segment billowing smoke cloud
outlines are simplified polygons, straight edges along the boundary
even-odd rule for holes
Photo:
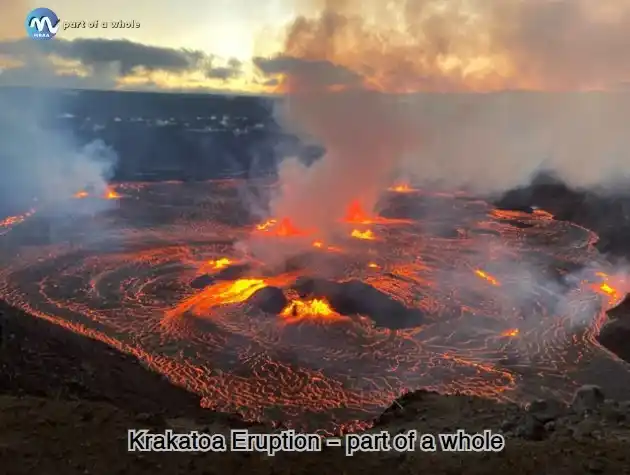
[[[0,178],[0,184],[3,206],[12,205],[16,208],[22,208],[34,199],[43,204],[60,204],[68,201],[79,191],[87,189],[102,196],[107,190],[107,180],[112,176],[118,155],[102,141],[83,142],[56,117],[63,109],[59,107],[65,95],[43,91],[28,92],[16,90],[3,92],[0,98],[0,160],[3,172]]]
[[[373,207],[380,192],[391,179],[388,175],[396,157],[403,156],[411,140],[407,125],[393,107],[384,104],[388,99],[380,94],[364,93],[350,93],[333,96],[316,94],[297,97],[295,107],[292,96],[288,105],[288,115],[307,131],[322,141],[327,151],[325,159],[314,163],[308,171],[302,170],[298,162],[286,161],[281,168],[281,181],[283,188],[281,198],[274,206],[278,216],[290,216],[298,226],[313,226],[323,231],[330,230],[329,226],[344,215],[347,204],[356,199],[368,210]]]
[[[302,177],[292,162],[280,171],[285,191],[274,205],[276,213],[323,228],[336,220],[350,199],[361,199],[366,207],[372,205],[383,185],[397,172],[423,182],[454,188],[465,187],[481,193],[502,191],[527,182],[540,168],[553,171],[573,186],[596,187],[622,183],[630,173],[630,137],[624,124],[630,123],[630,94],[623,92],[630,80],[630,8],[629,2],[574,0],[510,0],[505,2],[416,0],[383,2],[323,1],[309,6],[320,10],[315,16],[297,18],[289,28],[284,53],[276,58],[256,58],[255,63],[266,77],[277,80],[288,97],[278,115],[285,127],[323,143],[328,154]],[[495,94],[466,94],[462,92],[499,92]],[[514,90],[545,91],[542,95]],[[616,91],[600,93],[592,90]]]
[[[604,0],[597,2],[586,0],[507,0],[500,2],[486,2],[482,0],[394,0],[389,2],[348,0],[337,1],[315,0],[310,6],[320,10],[316,16],[297,18],[288,31],[284,56],[312,61],[327,61],[363,77],[366,87],[391,92],[431,91],[435,92],[508,90],[519,89],[557,90],[625,87],[630,79],[630,60],[626,53],[630,36],[630,4],[624,1]]]

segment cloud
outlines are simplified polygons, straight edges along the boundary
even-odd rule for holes
[[[314,62],[326,61],[348,69],[365,78],[365,87],[388,92],[436,91],[488,91],[512,89],[554,90],[606,88],[630,80],[630,2],[614,0],[506,0],[499,2],[480,0],[394,0],[386,2],[377,0],[306,0],[316,15],[296,17],[287,32],[283,55]]]
[[[225,81],[239,77],[242,73],[240,61],[233,59],[225,61],[216,56],[207,54],[202,51],[160,47],[125,40],[93,39],[80,38],[70,41],[58,38],[53,41],[37,42],[27,38],[0,41],[0,63],[8,63],[0,77],[0,85],[17,85],[104,89],[125,88],[132,84],[136,86],[154,86],[160,77],[169,77],[172,83],[187,76],[198,76],[191,87],[196,90],[203,87],[198,81],[205,79]],[[184,84],[172,84],[173,88],[186,89]],[[207,89],[214,89],[211,84],[206,84]]]
[[[117,88],[117,76],[115,71],[109,72],[102,71],[98,74],[83,75],[81,71],[76,71],[72,68],[66,72],[47,61],[33,60],[26,64],[18,67],[4,68],[0,78],[0,86],[15,86],[38,87],[43,86],[53,88],[86,89],[100,89],[105,90]]]
[[[199,51],[182,50],[146,45],[125,40],[93,39],[76,39],[72,41],[60,39],[36,42],[28,38],[24,38],[19,40],[0,42],[0,54],[28,62],[36,58],[49,57],[54,56],[67,59],[76,60],[86,67],[96,67],[114,63],[118,65],[121,75],[126,75],[139,68],[150,70],[159,70],[179,72],[197,67],[204,59],[205,55]]]
[[[211,66],[207,71],[207,78],[218,79],[225,81],[241,76],[243,73],[242,66],[243,68],[243,63],[235,58],[233,58],[228,61],[226,66],[221,66],[215,67]]]
[[[198,51],[179,50],[161,47],[151,46],[124,40],[88,39],[79,39],[72,41],[60,41],[38,42],[34,44],[45,47],[40,49],[49,54],[53,54],[66,58],[79,60],[85,66],[97,66],[114,63],[118,64],[120,68],[120,74],[126,75],[139,68],[150,70],[158,70],[179,72],[194,68],[204,59],[204,54]]]
[[[282,55],[271,58],[255,57],[253,62],[260,72],[267,76],[285,76],[293,81],[298,81],[304,86],[306,83],[315,84],[322,87],[333,87],[337,86],[346,87],[358,86],[361,82],[361,76],[357,73],[345,67],[334,64],[326,60],[312,60]]]

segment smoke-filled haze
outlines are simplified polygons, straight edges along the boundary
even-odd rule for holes
[[[0,176],[0,199],[5,207],[21,209],[35,198],[41,202],[63,202],[85,187],[91,187],[97,192],[105,189],[117,159],[116,152],[102,142],[83,143],[69,130],[49,127],[50,111],[55,109],[53,102],[62,100],[65,96],[42,91],[26,104],[8,100],[5,93],[0,101],[0,162],[3,172]],[[0,40],[12,40],[24,37],[24,22],[26,14],[37,5],[28,0],[11,0],[2,6],[4,20]]]
[[[98,194],[106,193],[107,181],[112,175],[114,167],[118,158],[116,152],[103,142],[99,140],[88,143],[83,142],[68,129],[52,126],[45,119],[50,116],[51,102],[62,100],[59,95],[49,95],[43,92],[36,95],[26,104],[15,104],[5,100],[0,114],[0,140],[2,144],[0,155],[3,173],[0,177],[0,195],[4,206],[22,209],[35,199],[39,202],[47,204],[55,202],[57,206],[72,199],[74,194],[87,188]],[[69,209],[77,209],[76,204]]]
[[[581,187],[617,187],[630,175],[630,93],[624,91],[630,83],[630,4],[627,0],[582,1],[578,0],[508,0],[503,2],[415,0],[385,2],[344,0],[310,3],[320,14],[297,18],[289,28],[284,51],[277,59],[257,59],[261,71],[284,73],[279,87],[290,95],[278,115],[286,127],[319,140],[328,150],[327,156],[297,181],[294,162],[286,164],[282,173],[291,177],[282,180],[287,190],[274,206],[278,213],[325,227],[337,219],[350,199],[361,199],[367,207],[375,202],[377,193],[396,173],[426,183],[481,192],[499,192],[526,183],[540,168],[554,171],[570,184]],[[546,94],[514,92],[510,90],[537,90]],[[467,94],[502,90],[499,94]],[[586,92],[606,89],[607,93]]]

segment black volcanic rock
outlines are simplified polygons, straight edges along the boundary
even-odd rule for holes
[[[503,199],[503,201],[499,202],[496,207],[499,210],[516,211],[531,214],[533,214],[534,210],[532,206],[523,204],[516,201],[518,197],[514,198],[510,195],[506,195]],[[515,204],[509,204],[513,202]]]
[[[208,274],[204,274],[197,277],[190,282],[190,286],[195,289],[201,289],[208,286],[213,284],[216,280],[214,276]]]
[[[268,270],[273,274],[287,272],[295,272],[304,271],[317,265],[323,258],[321,254],[316,252],[303,252],[289,257],[280,264]]]
[[[237,279],[244,278],[249,271],[251,270],[251,266],[247,264],[240,264],[236,265],[232,265],[221,270],[214,275],[216,280],[232,280]]]
[[[609,253],[627,258],[630,254],[630,249],[628,245],[630,241],[630,195],[622,190],[581,190],[573,189],[553,177],[547,177],[540,175],[530,185],[508,191],[499,198],[493,201],[498,208],[527,211],[536,205],[553,214],[556,219],[571,221],[595,231],[600,238],[596,245],[597,249],[605,253]]]
[[[267,313],[274,314],[278,314],[285,308],[288,303],[288,301],[281,288],[269,286],[261,289],[257,291],[246,301],[251,305]]]
[[[630,345],[627,343],[630,342],[630,294],[616,307],[608,311],[608,315],[613,318],[603,326],[598,337],[598,341],[609,350],[624,360],[630,362]]]
[[[250,269],[250,265],[245,264],[235,265],[227,267],[214,274],[204,274],[197,277],[190,282],[191,288],[200,289],[213,284],[218,281],[231,280],[243,278]]]
[[[628,294],[617,306],[609,310],[607,313],[610,317],[618,319],[626,319],[630,321],[630,294]]]
[[[363,315],[372,319],[377,326],[393,329],[411,328],[421,325],[424,319],[422,311],[408,308],[401,303],[375,288],[358,280],[353,280],[341,283],[317,278],[303,278],[296,281],[294,288],[302,298],[325,298],[334,310],[343,315]]]

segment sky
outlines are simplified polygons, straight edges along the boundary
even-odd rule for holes
[[[391,92],[480,92],[521,89],[546,90],[627,89],[630,81],[630,0],[338,0],[152,0],[84,2],[73,0],[51,0],[44,5],[54,11],[62,21],[130,21],[139,23],[139,28],[127,29],[98,28],[64,29],[51,42],[27,39],[24,24],[28,12],[37,5],[29,0],[3,0],[3,27],[0,34],[0,85],[14,84],[105,89],[128,89],[201,92],[276,93],[306,82],[305,76],[318,76],[317,84],[332,89],[358,87]]]
[[[65,39],[90,38],[125,39],[149,45],[199,50],[226,58],[236,58],[244,62],[254,56],[257,49],[276,51],[281,47],[281,41],[270,41],[261,33],[266,29],[277,32],[292,20],[294,13],[291,2],[280,0],[265,1],[253,8],[251,0],[184,0],[180,1],[158,0],[141,0],[134,2],[123,0],[112,0],[95,3],[72,0],[52,0],[46,4],[64,20],[134,20],[140,23],[140,28],[127,30],[105,29],[101,28],[66,30],[61,37]]]

